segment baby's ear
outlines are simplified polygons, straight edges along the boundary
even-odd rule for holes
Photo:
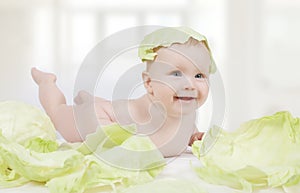
[[[147,91],[148,94],[152,94],[153,92],[152,86],[151,83],[151,78],[149,74],[150,73],[145,71],[142,73],[143,83],[144,81],[144,86]]]

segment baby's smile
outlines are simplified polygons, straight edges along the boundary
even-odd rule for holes
[[[176,100],[185,101],[190,101],[198,99],[196,97],[184,96],[174,96],[175,101]]]
[[[186,96],[182,95],[177,95],[173,97],[173,101],[176,103],[179,102],[181,104],[194,104],[196,105],[198,98],[196,96],[190,95],[184,95]]]

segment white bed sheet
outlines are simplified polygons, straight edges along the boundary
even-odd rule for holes
[[[201,164],[197,158],[191,153],[189,149],[179,157],[170,159],[170,160],[164,170],[156,179],[169,178],[189,179],[198,183],[209,193],[238,193],[242,191],[240,191],[223,186],[209,184],[201,180],[191,168],[191,164],[195,166],[201,166]],[[23,186],[14,188],[0,189],[0,193],[23,193],[27,192],[34,193],[50,193],[46,186],[44,184],[31,182]],[[268,189],[256,191],[253,193],[285,193],[285,191],[281,189],[277,189],[273,188],[274,189]],[[95,193],[97,192],[102,193],[106,193],[102,191],[91,190],[84,193]]]

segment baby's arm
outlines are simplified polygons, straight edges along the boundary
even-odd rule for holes
[[[35,81],[38,86],[39,90],[39,96],[40,102],[48,116],[49,116],[55,127],[58,131],[67,141],[74,142],[81,141],[81,135],[76,128],[76,124],[74,115],[73,110],[73,106],[67,105],[65,97],[63,93],[56,84],[56,78],[55,74],[43,72],[35,68],[32,68],[31,72],[33,80]]]

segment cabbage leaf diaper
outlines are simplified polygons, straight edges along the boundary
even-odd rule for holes
[[[136,128],[135,125],[132,125],[122,126],[118,124],[113,124],[106,126],[97,128],[96,132],[87,135],[86,139],[83,143],[77,144],[72,147],[76,148],[79,151],[84,154],[90,154],[96,151],[104,151],[113,147],[121,145],[125,140],[132,136],[136,132]]]
[[[258,189],[272,187],[279,187],[288,188],[295,185],[299,185],[300,181],[300,118],[293,118],[289,112],[279,112],[271,116],[267,116],[246,122],[233,132],[227,132],[221,129],[216,142],[206,154],[201,155],[201,149],[207,145],[204,135],[204,140],[195,142],[192,147],[194,154],[202,161],[203,167],[195,168],[195,170],[201,179],[210,183],[217,184],[226,185],[233,188],[249,192]]]

